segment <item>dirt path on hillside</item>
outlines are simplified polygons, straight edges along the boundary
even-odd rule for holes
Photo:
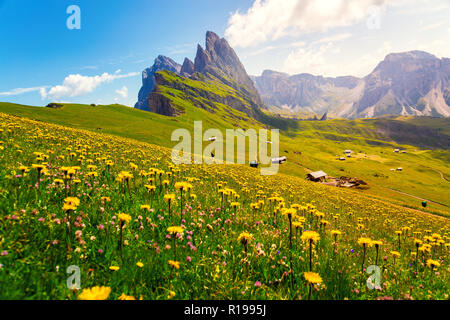
[[[442,179],[446,181],[450,181],[450,180],[446,178],[442,172],[436,169],[432,169],[435,171],[439,173]]]
[[[407,193],[393,189],[389,188],[385,188],[387,189],[396,192],[400,194],[406,195],[420,200],[425,201],[447,207],[450,207],[450,206],[436,201],[434,201],[427,199],[423,198]]]
[[[450,217],[445,216],[436,214],[429,212],[424,211],[417,209],[412,208],[403,206],[402,205],[394,204],[388,201],[386,201],[376,198],[373,196],[367,194],[363,195],[369,199],[393,206],[408,210],[413,211],[417,213],[428,215],[435,217],[440,217],[446,219],[450,219]]]
[[[296,164],[301,167],[308,173],[314,172],[312,170],[306,167],[295,161],[292,162],[295,164]]]

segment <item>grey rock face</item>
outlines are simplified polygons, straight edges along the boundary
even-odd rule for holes
[[[186,58],[185,59],[181,68],[180,74],[184,76],[189,77],[194,71],[194,64],[190,59]]]
[[[386,114],[423,115],[431,115],[450,116],[450,109],[445,97],[445,92],[450,88],[448,59],[440,59],[428,53],[420,51],[410,51],[410,52],[390,54],[375,68],[373,72],[364,78],[365,84],[365,90],[360,100],[356,102],[354,107],[357,114],[376,116]]]
[[[428,53],[420,51],[389,54],[370,74],[362,79],[350,76],[333,78],[303,74],[290,76],[286,74],[272,71],[264,71],[260,77],[253,77],[256,87],[267,105],[273,105],[279,107],[288,107],[294,110],[302,110],[319,113],[328,112],[328,115],[352,118],[381,116],[386,114],[405,115],[450,116],[450,59],[445,58],[440,59]]]
[[[361,84],[362,80],[358,78],[349,76],[334,78],[330,78],[303,73],[291,76],[287,74],[269,70],[265,70],[260,77],[253,77],[253,80],[265,104],[280,107],[287,107],[295,111],[301,110],[318,113],[325,113],[330,111],[335,104],[340,95],[352,96],[351,91],[356,91]]]
[[[194,64],[194,71],[205,74],[209,73],[210,74],[227,84],[252,96],[256,104],[262,106],[263,103],[251,79],[248,75],[244,67],[235,52],[224,38],[220,38],[216,33],[209,31],[206,34],[205,50],[198,44],[197,52]]]
[[[179,74],[181,70],[181,65],[169,58],[161,55],[156,58],[152,67],[145,69],[142,73],[142,86],[138,94],[138,101],[135,105],[135,108],[143,110],[149,111],[150,109],[148,102],[148,98],[150,94],[153,90],[155,85],[155,78],[154,76],[157,71],[168,70]]]

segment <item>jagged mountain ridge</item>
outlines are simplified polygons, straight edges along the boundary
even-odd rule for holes
[[[296,111],[307,111],[322,114],[326,112],[332,117],[363,118],[380,116],[389,114],[400,115],[416,115],[450,117],[450,59],[444,58],[440,59],[428,53],[420,51],[389,54],[370,74],[363,78],[358,78],[350,76],[331,78],[306,74],[290,75],[283,73],[267,70],[263,72],[261,76],[252,78],[264,102],[268,105],[272,105]]]
[[[192,103],[197,107],[212,111],[218,107],[214,104],[223,104],[242,112],[253,118],[258,120],[263,116],[260,110],[264,105],[251,79],[234,51],[225,39],[208,30],[206,34],[205,49],[199,44],[194,62],[186,58],[181,66],[169,58],[160,55],[156,60],[154,66],[143,71],[143,86],[139,94],[139,100],[135,107],[145,110],[171,116],[176,116],[183,113],[183,108],[175,105],[175,91],[181,98]],[[169,72],[160,72],[164,70]]]
[[[142,73],[142,86],[138,94],[138,101],[135,105],[135,108],[142,110],[150,110],[148,103],[148,98],[150,94],[153,90],[155,86],[155,73],[162,70],[168,70],[177,73],[181,73],[182,66],[180,65],[170,58],[162,55],[159,55],[155,60],[153,66],[145,69]]]

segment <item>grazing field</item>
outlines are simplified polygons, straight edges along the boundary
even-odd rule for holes
[[[170,149],[136,140],[30,120],[0,113],[0,282],[2,286],[0,299],[182,299],[447,299],[450,287],[449,267],[450,225],[448,218],[393,205],[357,191],[330,187],[307,182],[303,178],[282,174],[261,177],[258,170],[239,165],[218,165],[176,166],[171,163]],[[81,273],[80,289],[67,288],[68,266],[79,266]],[[369,290],[367,268],[372,265],[380,266],[379,287]]]

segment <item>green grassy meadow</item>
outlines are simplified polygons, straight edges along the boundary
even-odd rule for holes
[[[448,163],[450,156],[449,150],[423,148],[415,146],[420,140],[412,133],[410,139],[410,144],[398,144],[377,131],[377,123],[384,121],[399,122],[402,129],[405,122],[410,131],[416,127],[408,127],[413,120],[372,119],[350,120],[335,120],[322,121],[299,121],[297,129],[282,130],[280,137],[280,154],[288,157],[287,163],[279,168],[281,172],[305,178],[308,169],[313,171],[322,170],[334,177],[346,176],[359,178],[368,183],[369,189],[354,191],[365,193],[384,201],[390,201],[397,204],[446,216],[449,211],[448,182],[441,178],[440,171],[446,178],[450,177],[450,170]],[[200,119],[203,123],[203,129],[216,128],[222,131],[224,136],[226,128],[265,128],[266,126],[249,118],[246,114],[225,106],[224,109],[232,109],[237,116],[230,118],[223,118],[223,112],[212,113],[186,103],[187,111],[178,117],[170,117],[117,105],[102,105],[96,106],[68,104],[59,109],[25,106],[8,103],[0,103],[0,111],[10,114],[40,121],[54,123],[74,128],[85,129],[120,136],[171,148],[178,143],[171,141],[171,133],[178,128],[185,128],[193,133],[193,122]],[[449,126],[449,120],[435,119],[427,119],[425,123],[430,127],[444,125]],[[437,202],[428,204],[426,208],[421,207],[422,200],[393,191],[394,190],[410,194],[417,197]],[[347,148],[354,151],[354,156],[343,161],[337,160]],[[406,153],[393,153],[395,147],[406,151]],[[398,172],[390,169],[402,167],[404,171]],[[432,126],[433,120],[439,124]]]
[[[301,177],[280,173],[273,176],[261,176],[259,171],[244,165],[172,165],[171,149],[129,138],[79,129],[14,116],[1,112],[0,117],[0,282],[0,299],[203,299],[268,299],[285,300],[404,299],[411,300],[448,299],[449,285],[448,252],[450,245],[450,224],[447,218],[376,200],[362,192],[307,182]],[[376,290],[367,286],[369,265],[379,265],[380,275]],[[42,116],[51,117],[67,108],[86,110],[86,106],[66,106],[61,110],[39,109]],[[74,267],[80,269],[79,289],[69,277]],[[112,107],[120,109],[117,114],[127,115],[126,107]]]

